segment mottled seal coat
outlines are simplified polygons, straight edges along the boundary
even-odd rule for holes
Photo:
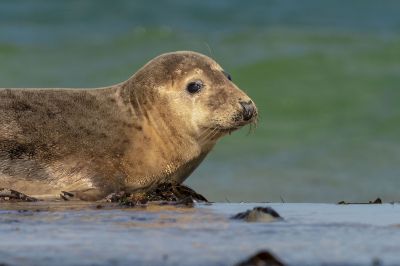
[[[128,191],[146,190],[160,183],[166,182],[179,184],[184,181],[199,164],[221,136],[255,120],[257,113],[256,107],[247,95],[235,86],[230,77],[214,60],[198,53],[184,51],[164,54],[153,59],[126,81],[109,87],[93,89],[0,89],[0,187],[5,187],[37,197],[56,196],[62,191],[73,192],[79,199],[92,200],[100,199],[110,193],[121,190]]]

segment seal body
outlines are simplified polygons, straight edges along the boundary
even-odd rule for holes
[[[122,190],[129,191],[145,190],[161,183],[182,183],[201,162],[220,137],[244,125],[256,121],[257,111],[254,104],[246,94],[237,88],[220,66],[212,59],[194,52],[175,52],[161,55],[152,60],[126,81],[110,87],[91,89],[0,89],[0,186],[16,190],[37,197],[57,196],[62,191],[68,191],[85,200],[97,200],[110,193]]]

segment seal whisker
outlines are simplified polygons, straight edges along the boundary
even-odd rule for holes
[[[256,130],[257,126],[257,119],[251,123],[250,126],[250,132],[248,132],[254,134]]]
[[[215,128],[213,132],[212,136],[209,137],[209,139],[211,139],[215,137],[219,132],[218,128]]]
[[[256,119],[251,123],[254,123],[255,127],[257,128],[259,122],[260,116],[261,115],[257,115]]]
[[[209,135],[210,135],[213,130],[214,129],[208,128],[207,128],[200,134],[199,141],[202,143],[204,143]]]
[[[200,140],[200,144],[203,145],[208,141],[209,137],[212,133],[214,131],[210,130],[207,135],[206,135]]]
[[[209,44],[207,43],[209,42],[204,42],[204,43],[208,49],[209,52],[211,57],[214,57],[212,50]]]
[[[206,134],[201,140],[202,145],[203,144],[207,142],[207,141],[213,137],[213,133],[216,132],[217,132],[218,128],[217,127],[210,129],[209,130],[208,134]]]
[[[208,129],[206,129],[202,131],[201,132],[198,137],[199,140],[201,140],[208,131]]]
[[[207,128],[203,131],[207,133],[208,134],[203,134],[203,139],[207,139],[208,135],[210,135],[213,131],[218,129],[218,127],[211,127]]]
[[[213,129],[209,128],[205,128],[199,135],[199,139],[201,139]]]
[[[215,137],[219,132],[219,128],[217,127],[215,127],[212,131],[210,135],[208,136],[206,140],[208,141],[209,140]]]
[[[254,132],[253,129],[253,123],[250,123],[248,129],[248,131],[246,135],[248,136],[252,133]]]

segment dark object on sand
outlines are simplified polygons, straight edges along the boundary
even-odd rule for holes
[[[277,220],[281,220],[283,219],[275,210],[270,207],[255,207],[251,210],[247,210],[246,212],[242,212],[237,214],[230,218],[235,219],[239,219],[244,220],[248,222],[271,222]]]
[[[246,260],[235,265],[238,266],[284,266],[285,264],[279,260],[276,256],[272,255],[269,251],[261,251]]]
[[[374,201],[370,201],[367,203],[354,203],[342,201],[341,201],[336,204],[342,205],[357,204],[381,204],[383,203],[381,199],[379,198],[375,199]]]
[[[30,197],[24,194],[14,190],[10,189],[0,188],[0,202],[4,201],[19,202],[33,202],[38,201],[36,198]]]
[[[74,197],[74,194],[69,192],[63,191],[61,191],[60,196],[63,200],[68,201]]]
[[[208,202],[208,200],[203,196],[197,193],[192,189],[186,186],[182,185],[176,185],[168,183],[162,183],[153,189],[145,193],[133,194],[122,192],[111,194],[105,199],[110,202],[117,202],[125,206],[133,206],[146,204],[150,202],[157,202],[161,205],[178,205],[190,207],[196,202]]]
[[[192,189],[186,186],[182,185],[175,185],[168,183],[163,183],[158,186],[154,189],[146,193],[146,199],[150,201],[177,201],[182,200],[190,196],[194,201],[209,202],[206,198],[200,194],[199,194]]]

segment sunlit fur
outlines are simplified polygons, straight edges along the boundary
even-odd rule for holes
[[[242,108],[239,101],[249,102],[250,98],[225,76],[221,67],[213,60],[203,55],[192,52],[176,52],[161,55],[148,63],[125,82],[108,87],[95,89],[0,89],[0,186],[17,190],[33,196],[56,196],[62,191],[72,191],[79,198],[89,200],[100,199],[109,193],[121,190],[130,191],[147,189],[161,182],[182,183],[205,157],[220,137],[246,124],[255,123],[257,116],[256,109],[252,119],[247,121],[242,120]],[[200,91],[193,94],[186,90],[187,84],[200,79],[204,85]]]

